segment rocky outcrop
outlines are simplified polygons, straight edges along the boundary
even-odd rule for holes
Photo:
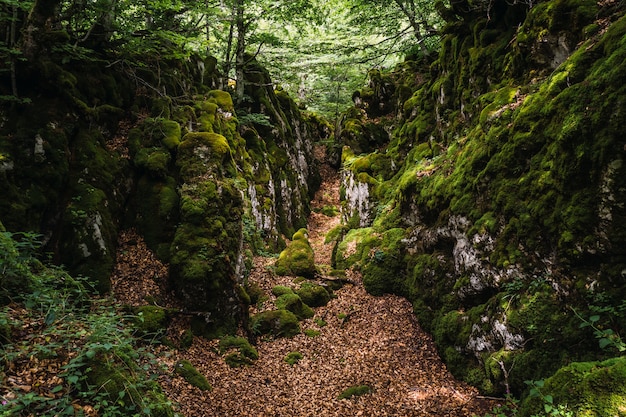
[[[247,317],[246,296],[242,286],[246,273],[246,259],[254,250],[283,248],[282,234],[291,235],[306,224],[310,199],[319,182],[312,151],[310,128],[293,101],[283,91],[275,91],[266,71],[251,59],[245,73],[250,79],[244,107],[236,108],[229,92],[216,90],[215,59],[160,62],[158,74],[151,71],[149,65],[129,68],[133,61],[101,67],[90,61],[84,65],[65,64],[53,57],[37,64],[50,81],[40,77],[20,92],[32,100],[1,109],[4,122],[0,128],[0,185],[4,191],[0,207],[0,217],[9,230],[31,230],[43,233],[47,249],[73,272],[90,277],[100,292],[107,292],[116,252],[117,235],[121,228],[136,227],[159,258],[170,264],[170,285],[188,310],[200,313],[194,328],[207,335],[234,331]],[[147,63],[151,58],[145,55],[140,62]]]
[[[502,393],[507,387],[520,394],[526,387],[523,381],[544,379],[567,362],[564,358],[588,360],[612,355],[600,349],[592,332],[580,328],[581,318],[597,314],[614,332],[623,332],[623,312],[619,311],[626,288],[623,284],[624,256],[624,142],[621,130],[626,111],[622,81],[625,21],[619,8],[584,0],[572,2],[540,2],[532,6],[494,2],[487,8],[457,5],[444,13],[447,21],[438,58],[432,63],[420,58],[404,63],[385,77],[373,76],[365,93],[355,94],[357,108],[346,113],[342,132],[357,132],[354,127],[376,122],[385,106],[374,106],[379,113],[368,116],[363,98],[376,91],[414,91],[395,112],[389,109],[388,118],[394,119],[388,143],[358,140],[343,134],[343,221],[349,229],[337,246],[335,264],[343,268],[353,265],[361,269],[365,286],[374,294],[393,292],[409,297],[422,325],[432,332],[442,356],[454,374],[490,393]],[[387,87],[388,79],[394,80],[395,90]]]

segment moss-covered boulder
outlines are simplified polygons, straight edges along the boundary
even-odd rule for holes
[[[259,357],[257,350],[251,345],[247,339],[237,336],[226,336],[220,340],[218,347],[220,355],[226,355],[224,359],[229,366],[234,368],[253,364]]]
[[[560,407],[574,415],[583,417],[622,416],[626,407],[626,357],[620,357],[600,362],[575,362],[561,369],[552,376],[546,379],[542,387],[536,389],[535,393],[525,399],[520,408],[518,415],[525,417],[542,413],[546,404],[545,397],[549,395],[552,399],[552,403],[547,403],[555,408]]]
[[[308,240],[308,235],[306,229],[301,229],[293,235],[292,241],[285,250],[282,251],[275,265],[277,275],[294,275],[312,278],[317,272],[314,260],[314,252]]]
[[[160,338],[165,332],[170,321],[170,317],[166,309],[153,305],[147,305],[133,308],[134,317],[133,320],[133,325],[136,330],[137,335],[143,338],[156,339]]]
[[[204,375],[199,372],[188,360],[180,360],[174,367],[174,372],[179,375],[183,377],[189,384],[203,391],[210,391],[212,388],[210,384]]]
[[[310,282],[304,282],[296,292],[296,294],[301,298],[302,302],[311,307],[319,307],[324,306],[330,301],[331,297],[330,293],[324,286]]]
[[[293,294],[294,292],[295,291],[291,288],[286,286],[281,285],[277,285],[272,288],[272,294],[276,296],[277,297],[279,297],[285,294]]]
[[[279,310],[283,309],[291,312],[300,320],[313,317],[314,313],[312,309],[302,301],[300,297],[296,294],[292,293],[290,294],[284,294],[279,296],[276,300],[276,306]]]
[[[303,359],[303,355],[299,352],[297,351],[292,351],[294,352],[290,352],[285,356],[284,361],[288,364],[293,366],[297,363],[302,359]]]
[[[291,312],[286,310],[272,310],[259,313],[251,318],[251,328],[254,333],[261,335],[271,335],[277,337],[292,337],[300,333],[300,327],[298,318]]]

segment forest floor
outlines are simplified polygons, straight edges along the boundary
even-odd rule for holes
[[[164,376],[159,380],[168,397],[178,405],[179,412],[187,417],[230,416],[444,416],[460,417],[482,416],[497,403],[479,396],[476,389],[454,379],[440,359],[430,336],[422,331],[407,300],[392,294],[374,298],[365,291],[358,271],[346,271],[347,283],[334,293],[334,297],[326,306],[316,308],[314,317],[301,322],[302,333],[292,338],[260,339],[256,345],[260,358],[251,365],[237,368],[230,368],[218,352],[218,341],[195,337],[191,347],[185,350],[161,350],[158,355],[170,371],[179,360],[188,359],[207,379],[212,387],[212,391],[202,391],[193,387],[177,376]],[[329,217],[318,212],[325,206],[339,206],[339,174],[328,165],[321,164],[323,182],[314,199],[308,225],[309,239],[315,253],[316,264],[330,268],[332,244],[324,244],[326,233],[340,223],[340,216]],[[130,282],[138,283],[137,277],[147,273],[137,270],[143,259],[148,264],[155,282],[161,281],[166,272],[145,248],[138,236],[127,238],[128,248],[122,240],[120,252],[136,261],[120,259],[114,282],[115,292],[122,303],[139,304],[142,294],[160,292],[157,287],[131,288]],[[255,257],[249,280],[258,284],[270,298],[251,308],[250,314],[274,308],[274,297],[271,290],[276,284],[297,288],[298,277],[280,277],[273,273],[275,258]],[[360,385],[369,387],[370,393],[346,399],[337,398],[346,388]],[[182,317],[171,324],[168,336],[176,342],[188,324]],[[291,352],[299,352],[303,358],[291,366],[284,359]]]

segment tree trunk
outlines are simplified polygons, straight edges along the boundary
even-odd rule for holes
[[[243,0],[237,0],[237,14],[236,18],[237,32],[236,61],[235,65],[236,73],[236,103],[240,105],[243,100],[245,89],[244,73],[245,59],[245,47],[246,25],[244,19],[244,7]]]
[[[62,0],[37,0],[32,8],[24,27],[21,45],[21,50],[25,58],[29,60],[33,60],[39,55],[41,48],[40,40],[44,32],[48,31],[53,27],[55,12]]]
[[[237,6],[238,5],[234,4],[231,11],[230,23],[229,32],[226,49],[224,54],[223,65],[222,63],[223,71],[223,80],[221,81],[222,85],[221,88],[224,89],[228,86],[228,82],[230,77],[230,71],[232,67],[232,58],[231,54],[234,35],[234,30],[236,23],[236,14]]]

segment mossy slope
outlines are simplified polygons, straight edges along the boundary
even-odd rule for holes
[[[334,261],[338,268],[357,266],[363,271],[365,288],[376,295],[391,291],[409,297],[423,326],[433,333],[441,354],[453,373],[489,393],[501,393],[507,383],[517,394],[525,390],[524,380],[544,379],[571,359],[592,360],[611,354],[600,350],[591,333],[579,328],[581,320],[572,313],[573,307],[585,317],[600,311],[606,325],[623,334],[624,312],[620,309],[625,291],[621,272],[626,268],[624,216],[625,195],[622,127],[626,119],[626,93],[623,81],[626,22],[619,10],[584,0],[543,2],[531,8],[495,1],[489,11],[476,7],[441,10],[448,21],[438,56],[432,61],[421,57],[403,64],[390,73],[398,91],[414,90],[397,110],[401,117],[388,142],[367,151],[359,141],[344,148],[343,166],[350,174],[345,176],[342,196],[347,204],[358,199],[359,189],[367,189],[367,201],[356,218],[343,218],[349,230],[340,237]],[[406,77],[407,68],[414,70],[413,77]]]

